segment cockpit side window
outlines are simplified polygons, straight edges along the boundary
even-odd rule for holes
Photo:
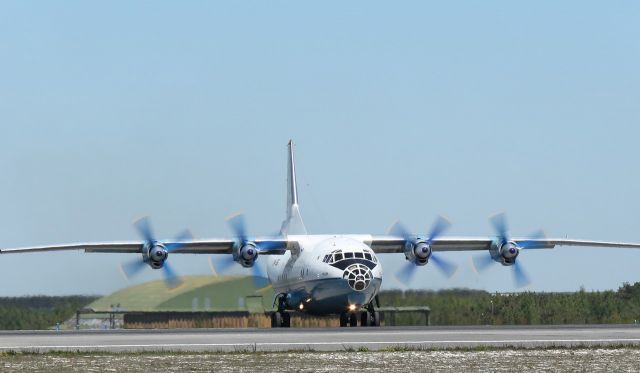
[[[338,252],[334,254],[335,261],[338,261],[343,260],[343,256],[342,252]]]
[[[365,250],[365,258],[375,263],[377,263],[378,262],[376,256],[369,250]]]
[[[347,258],[353,258],[353,253],[351,252],[346,252],[345,254],[344,252],[344,257]]]
[[[354,253],[356,258],[364,258],[363,253],[361,252],[356,252]]]

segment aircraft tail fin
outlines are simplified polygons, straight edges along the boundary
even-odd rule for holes
[[[287,183],[287,213],[286,220],[282,223],[281,234],[285,235],[290,234],[307,234],[299,209],[298,200],[297,186],[293,144],[291,139],[288,144],[288,160]]]

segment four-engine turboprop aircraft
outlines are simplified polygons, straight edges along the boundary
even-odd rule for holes
[[[356,326],[359,318],[361,326],[380,325],[377,297],[383,278],[382,265],[376,254],[404,254],[408,264],[396,275],[401,281],[408,282],[417,267],[432,263],[446,275],[451,275],[456,268],[441,256],[446,251],[479,251],[484,253],[473,260],[477,268],[482,269],[494,262],[513,267],[518,286],[528,281],[517,260],[522,249],[550,249],[561,245],[630,248],[640,248],[639,243],[628,243],[546,238],[541,233],[527,238],[508,237],[504,215],[496,215],[491,220],[497,233],[495,237],[441,237],[449,224],[445,218],[438,218],[428,235],[414,235],[397,222],[388,235],[351,234],[308,235],[299,210],[293,147],[291,140],[288,145],[288,187],[287,216],[281,227],[280,235],[272,237],[253,237],[247,234],[242,215],[236,215],[227,221],[237,236],[233,239],[210,239],[194,240],[187,231],[174,240],[156,240],[146,218],[137,221],[135,225],[143,237],[143,241],[80,243],[20,248],[0,249],[0,254],[83,249],[87,252],[110,253],[133,253],[141,255],[140,259],[123,266],[123,270],[130,276],[147,265],[154,269],[163,269],[169,285],[175,285],[179,281],[168,261],[169,254],[210,254],[225,255],[229,264],[236,264],[259,271],[256,260],[265,255],[268,277],[276,293],[277,311],[272,314],[272,327],[290,327],[290,310],[322,315],[340,314],[340,326]]]

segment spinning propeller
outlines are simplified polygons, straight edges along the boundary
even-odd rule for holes
[[[529,285],[531,282],[528,276],[517,259],[521,249],[532,249],[539,248],[540,244],[539,240],[545,237],[544,232],[539,231],[530,236],[528,239],[515,241],[510,240],[508,233],[508,227],[505,213],[499,213],[494,215],[489,220],[498,236],[495,242],[495,250],[490,251],[490,256],[484,255],[473,257],[473,263],[475,268],[479,271],[483,271],[492,264],[497,263],[513,267],[513,275],[515,284],[519,288]]]
[[[246,227],[244,216],[241,212],[228,218],[227,222],[236,239],[236,243],[233,248],[232,255],[223,259],[218,262],[217,271],[224,272],[230,269],[236,262],[247,268],[251,268],[255,287],[261,286],[260,279],[266,277],[260,265],[256,262],[258,258],[259,254],[267,254],[273,251],[282,251],[286,246],[286,242],[282,240],[260,240],[256,241],[249,238]],[[211,261],[211,267],[215,269]]]
[[[405,241],[405,255],[408,261],[396,274],[397,279],[406,285],[410,282],[415,272],[416,267],[425,265],[430,259],[434,264],[445,276],[450,277],[454,274],[457,269],[456,265],[440,257],[432,251],[432,241],[439,236],[450,227],[451,223],[443,217],[439,216],[434,223],[426,239],[423,239],[411,234],[400,222],[396,222],[389,231],[391,235],[402,237]]]
[[[135,227],[144,240],[142,251],[143,253],[143,260],[137,259],[121,265],[121,269],[127,279],[135,275],[146,265],[154,269],[163,269],[163,273],[166,285],[170,287],[175,287],[180,285],[181,281],[167,260],[169,253],[184,246],[186,242],[192,239],[192,235],[190,231],[186,230],[177,236],[174,241],[165,243],[156,240],[148,217],[143,217],[133,223]]]

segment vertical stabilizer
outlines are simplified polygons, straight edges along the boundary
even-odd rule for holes
[[[288,160],[287,183],[287,216],[285,221],[284,221],[280,232],[285,235],[290,234],[307,234],[307,232],[300,214],[298,199],[296,175],[293,144],[291,139],[288,144]]]

